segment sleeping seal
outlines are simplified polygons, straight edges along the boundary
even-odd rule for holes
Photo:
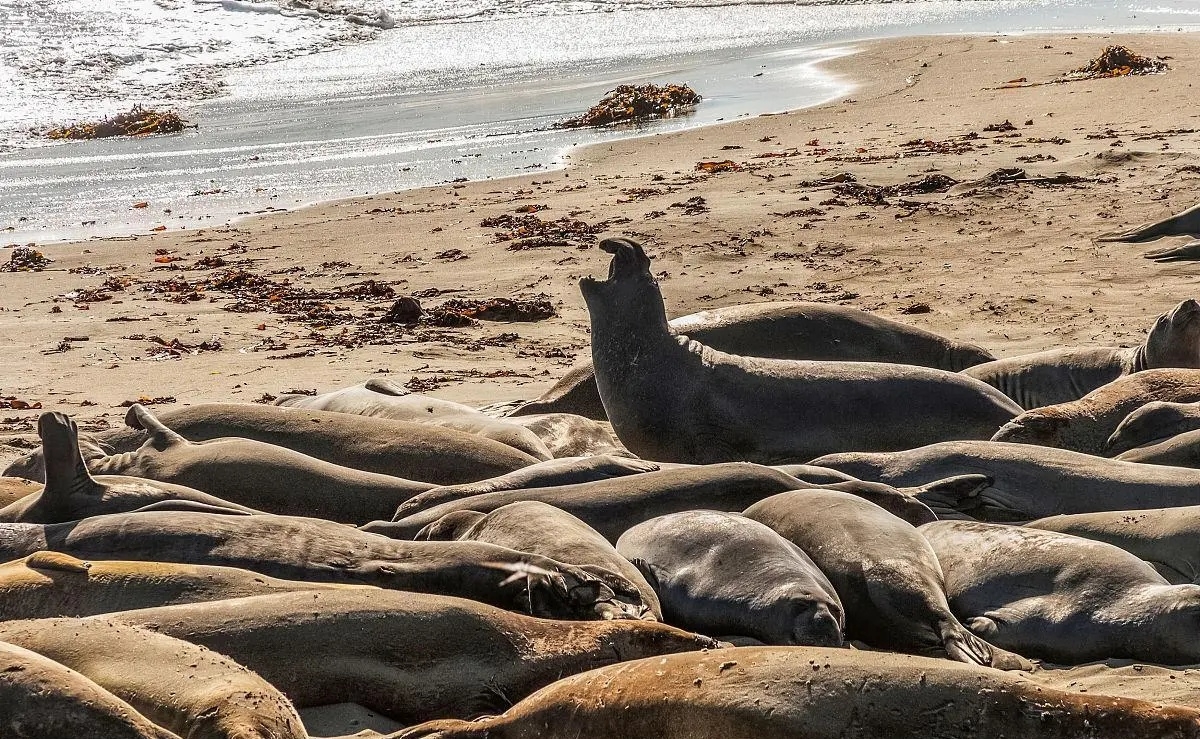
[[[1005,653],[972,634],[957,621],[946,601],[941,570],[933,550],[916,528],[867,501],[838,491],[804,491],[778,494],[750,506],[743,515],[766,525],[808,554],[833,585],[845,610],[846,636],[877,647],[908,651],[942,651],[956,661],[1017,670],[1029,666],[1018,657]]]
[[[39,417],[38,428],[42,443],[43,458],[47,461],[45,486],[40,490],[24,497],[0,510],[0,522],[47,523],[62,523],[97,515],[128,512],[159,501],[167,500],[190,501],[233,512],[254,513],[253,509],[231,503],[186,486],[120,474],[91,476],[80,452],[77,425],[65,415],[58,413],[44,413]]]
[[[1136,409],[1123,419],[1106,442],[1104,452],[1106,456],[1118,456],[1135,448],[1159,443],[1165,440],[1200,428],[1200,403],[1179,403],[1159,401],[1152,401]]]
[[[79,739],[83,737],[101,737],[105,739],[179,739],[177,735],[155,725],[125,702],[74,670],[16,645],[0,642],[0,731],[6,739]]]
[[[1158,442],[1130,449],[1117,456],[1118,460],[1143,464],[1191,468],[1200,470],[1200,430],[1194,430],[1164,439]]]
[[[307,734],[293,706],[274,686],[233,660],[197,645],[159,633],[118,623],[94,619],[51,619],[0,623],[0,641],[18,645],[77,671],[126,702],[149,719],[185,738],[206,739],[307,739]],[[90,732],[82,736],[98,736]]]
[[[949,339],[919,328],[887,319],[853,308],[823,303],[797,301],[744,304],[703,311],[671,320],[668,325],[672,333],[685,335],[711,348],[734,355],[776,359],[875,362],[919,365],[956,372],[995,359],[990,353],[974,345]],[[599,420],[608,419],[597,389],[591,360],[580,362],[539,399],[527,402],[512,412],[511,418],[538,413],[572,413]]]
[[[440,541],[478,541],[543,556],[583,568],[605,581],[612,589],[616,597],[627,599],[632,612],[640,607],[647,609],[646,617],[661,619],[662,613],[656,592],[638,569],[628,561],[600,534],[570,513],[538,501],[521,501],[502,506],[488,513],[472,511],[455,511],[425,527],[415,536],[417,540]],[[622,592],[630,583],[637,589],[631,593]],[[608,577],[612,572],[620,577]]]
[[[402,730],[392,739],[529,739],[548,735],[547,727],[570,727],[571,735],[590,738],[653,737],[664,739],[800,739],[841,739],[873,737],[892,739],[969,739],[1154,737],[1158,739],[1193,739],[1200,735],[1200,712],[1192,708],[1050,688],[1014,674],[914,656],[811,647],[743,647],[707,653],[685,653],[618,664],[563,679],[526,698],[504,714],[474,721],[440,720]]]
[[[1058,514],[1200,505],[1200,470],[1130,463],[1048,447],[992,442],[965,441],[940,443],[902,452],[836,454],[818,459],[814,462],[867,480],[876,480],[894,486],[911,486],[956,475],[980,474],[989,482],[974,490],[945,487],[928,488],[917,493],[917,498],[931,507],[940,517],[963,517],[1002,522],[1026,521]]]
[[[282,395],[274,402],[279,406],[319,410],[429,424],[476,434],[513,447],[539,460],[551,459],[552,455],[544,443],[530,430],[518,425],[490,417],[468,406],[450,401],[412,393],[402,386],[390,380],[375,378],[364,383],[315,396],[299,395]]]
[[[896,364],[757,359],[722,353],[669,331],[660,290],[650,271],[650,261],[638,244],[627,239],[605,239],[599,246],[613,256],[607,281],[585,278],[579,283],[591,317],[593,362],[601,398],[620,441],[639,457],[663,461],[699,463],[750,461],[766,464],[802,463],[822,454],[850,450],[885,451],[951,439],[985,439],[1022,409],[994,388],[970,377],[934,369]]]
[[[719,646],[714,640],[651,621],[558,622],[518,615],[469,600],[397,591],[327,591],[318,593],[291,593],[142,610],[96,618],[145,628],[204,646],[247,665],[302,707],[352,701],[406,724],[438,717],[467,718],[503,710],[521,698],[560,677],[629,659]]]
[[[652,519],[627,530],[617,542],[617,551],[640,568],[659,594],[665,621],[680,627],[721,637],[750,637],[766,644],[791,645],[841,646],[844,626],[843,608],[832,584],[804,551],[766,526],[737,514],[703,510],[682,512]]]
[[[1001,359],[967,368],[963,373],[999,389],[1025,409],[1030,409],[1074,401],[1094,390],[1123,376],[1149,369],[1177,367],[1200,368],[1200,304],[1189,298],[1158,317],[1143,343],[1134,347],[1062,348]]]
[[[1171,584],[1200,584],[1200,505],[1169,508],[1123,511],[1111,511],[1053,516],[1026,523],[1025,527],[1063,533],[1107,543],[1131,553],[1152,566]]]
[[[1024,412],[1001,427],[991,440],[1056,447],[1097,455],[1103,455],[1108,440],[1123,420],[1132,412],[1152,401],[1193,402],[1200,401],[1200,369],[1174,369],[1148,370],[1120,378],[1089,393],[1076,401],[1038,408]]]
[[[951,610],[976,634],[1002,647],[1025,655],[1071,665],[1105,658],[1128,658],[1162,664],[1193,664],[1200,661],[1200,643],[1196,638],[1196,625],[1200,618],[1200,585],[1171,585],[1149,565],[1126,551],[1106,543],[1055,532],[1005,525],[958,521],[939,521],[919,527],[941,564]]]

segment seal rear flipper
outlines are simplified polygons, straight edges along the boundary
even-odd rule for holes
[[[39,416],[38,428],[41,439],[46,481],[41,496],[42,501],[52,505],[59,501],[65,502],[67,497],[74,493],[92,493],[98,486],[90,474],[78,445],[78,429],[75,423],[64,414],[52,412]]]
[[[1152,260],[1161,263],[1166,263],[1178,261],[1193,261],[1200,260],[1200,240],[1195,240],[1178,247],[1151,250],[1144,253],[1143,258]]]
[[[148,431],[149,437],[145,443],[160,451],[177,444],[187,444],[186,439],[170,429],[143,406],[135,403],[130,408],[125,417],[125,422],[128,427]]]
[[[454,719],[440,719],[408,727],[386,738],[389,739],[464,739],[468,737],[487,736],[488,732],[485,727],[471,722]]]
[[[1122,233],[1107,233],[1097,237],[1096,241],[1103,242],[1116,242],[1135,243],[1153,240],[1169,236],[1187,235],[1196,237],[1200,235],[1200,206],[1195,206],[1178,214],[1159,221],[1145,224]]]

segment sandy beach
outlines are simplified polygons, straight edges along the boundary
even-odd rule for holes
[[[30,447],[38,407],[68,412],[88,431],[120,425],[129,401],[189,404],[221,400],[262,401],[292,389],[325,391],[385,374],[419,392],[478,405],[539,395],[588,352],[588,321],[576,280],[603,272],[609,260],[594,247],[602,235],[628,234],[645,241],[672,316],[749,301],[816,300],[857,307],[985,346],[1000,357],[1057,346],[1137,344],[1155,315],[1195,293],[1192,263],[1161,264],[1142,257],[1146,246],[1095,242],[1096,237],[1195,206],[1200,143],[1192,82],[1200,71],[1200,36],[1166,34],[924,38],[867,42],[828,69],[856,86],[850,96],[820,107],[594,147],[577,153],[567,170],[340,201],[205,230],[35,247],[54,261],[41,272],[0,272],[1,408],[0,464]],[[1114,42],[1168,61],[1165,75],[1054,83]],[[555,315],[535,321],[476,320],[463,327],[457,313],[437,310],[446,300],[547,300]],[[397,297],[414,296],[436,318],[415,326],[382,322]],[[988,175],[1002,168],[1023,168],[1026,178],[1000,184]],[[946,184],[956,182],[944,193],[889,186]]]

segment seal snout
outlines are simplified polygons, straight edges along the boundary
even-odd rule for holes
[[[627,238],[609,238],[601,241],[599,246],[602,251],[613,255],[609,272],[609,280],[646,276],[650,276],[650,261],[639,243]]]
[[[843,644],[843,625],[825,603],[816,603],[813,608],[808,611],[797,620],[794,637],[797,644],[812,646],[839,647]]]

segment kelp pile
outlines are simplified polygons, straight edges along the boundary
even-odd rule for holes
[[[1164,61],[1139,55],[1125,46],[1113,45],[1105,48],[1099,56],[1084,66],[1071,71],[1068,76],[1073,79],[1090,79],[1161,73],[1169,68]]]
[[[188,125],[176,111],[162,111],[135,106],[130,111],[92,123],[80,123],[49,129],[42,134],[48,139],[82,140],[95,139],[119,136],[140,136],[152,134],[178,133]]]
[[[701,101],[702,97],[687,85],[673,83],[660,86],[655,84],[633,85],[622,85],[610,91],[594,106],[581,116],[570,118],[557,125],[563,128],[598,127],[627,122],[634,122],[674,116],[689,110]]]

